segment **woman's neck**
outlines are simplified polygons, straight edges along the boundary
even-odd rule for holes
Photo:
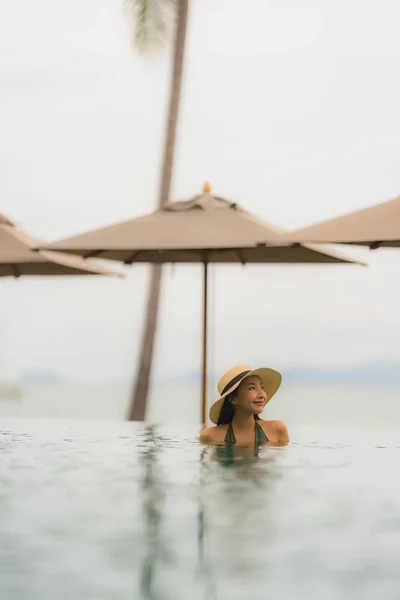
[[[254,428],[255,422],[254,415],[247,412],[243,412],[236,410],[232,420],[232,425],[237,429],[242,429],[244,430]]]

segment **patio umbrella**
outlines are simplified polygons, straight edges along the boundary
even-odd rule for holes
[[[85,260],[78,256],[33,249],[44,243],[40,240],[32,237],[16,227],[10,219],[4,215],[0,213],[0,277],[12,276],[17,277],[29,275],[34,276],[75,275],[120,275],[115,271],[106,268],[101,265],[89,260]]]
[[[135,263],[202,263],[204,267],[203,312],[202,384],[201,411],[202,423],[205,423],[206,412],[207,313],[208,307],[208,263],[298,263],[352,263],[356,262],[342,255],[308,245],[301,245],[295,248],[287,247],[268,247],[267,243],[276,238],[283,231],[261,220],[245,210],[236,203],[211,194],[209,186],[205,184],[203,193],[189,200],[170,203],[150,214],[58,241],[47,247],[53,251],[62,251],[86,257],[98,256],[119,261],[129,265]]]
[[[280,236],[279,243],[301,243],[305,242],[320,243],[336,243],[367,246],[371,249],[376,249],[380,247],[400,247],[400,197],[392,200],[339,216]]]

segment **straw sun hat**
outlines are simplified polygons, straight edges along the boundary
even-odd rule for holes
[[[262,382],[267,396],[267,404],[280,387],[282,379],[282,375],[278,372],[270,368],[263,368],[253,369],[247,365],[238,365],[231,369],[222,376],[217,386],[220,396],[218,400],[211,405],[209,412],[210,420],[215,424],[217,424],[224,400],[229,394],[236,390],[244,379],[251,376],[259,376]]]

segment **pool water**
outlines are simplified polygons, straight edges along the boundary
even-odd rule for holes
[[[197,442],[198,428],[156,426],[121,422],[83,422],[7,419],[0,426],[0,599],[36,600],[187,599],[255,600],[273,597],[314,600],[383,598],[397,600],[400,596],[400,442],[396,432],[365,433],[349,430],[298,429],[287,447],[262,447],[257,455],[252,448],[207,447]]]

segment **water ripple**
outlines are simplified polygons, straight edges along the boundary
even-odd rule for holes
[[[75,424],[19,421],[0,431],[0,598],[37,600],[56,599],[186,599],[264,599],[267,594],[287,598],[368,600],[384,594],[386,600],[398,600],[400,583],[397,557],[400,545],[400,493],[398,445],[389,439],[386,446],[359,439],[354,431],[348,440],[334,442],[296,441],[287,447],[264,447],[256,455],[253,448],[206,447],[199,444],[196,437],[158,426],[123,424]]]

